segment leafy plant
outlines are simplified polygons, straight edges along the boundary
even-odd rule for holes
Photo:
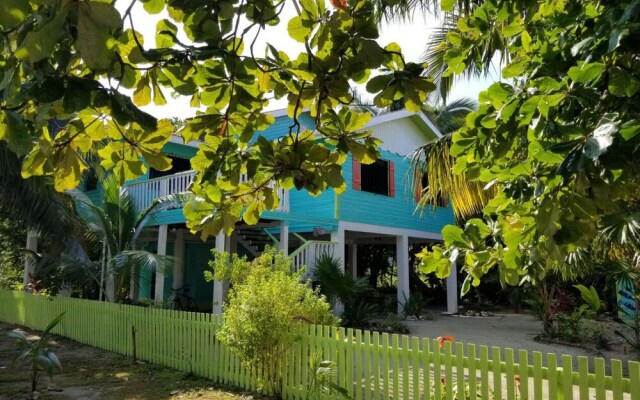
[[[583,300],[590,311],[596,316],[600,314],[603,310],[604,306],[594,286],[587,287],[581,284],[573,286],[580,291]]]
[[[322,351],[318,351],[311,354],[309,358],[309,368],[311,372],[311,378],[308,385],[305,400],[321,400],[328,397],[332,399],[351,399],[346,389],[336,384],[334,381],[336,374],[335,370],[336,366],[335,362],[323,359]]]
[[[47,347],[48,336],[51,330],[60,323],[65,313],[63,312],[51,321],[42,333],[37,341],[31,342],[22,332],[14,331],[7,333],[8,336],[16,339],[19,347],[23,351],[15,358],[14,362],[23,360],[30,366],[31,382],[31,392],[37,391],[37,386],[42,370],[52,378],[54,371],[63,369],[56,354]]]
[[[412,316],[419,319],[421,318],[427,303],[420,292],[414,292],[408,299],[404,293],[403,315],[406,317]]]
[[[582,310],[577,310],[570,314],[558,313],[555,318],[556,326],[556,336],[560,339],[570,342],[583,342],[588,338],[584,336],[583,327],[584,329],[583,314]]]
[[[409,334],[410,331],[406,323],[395,313],[388,313],[384,320],[378,322],[374,328],[379,331],[382,332],[392,333]]]
[[[371,291],[367,278],[355,278],[350,274],[342,270],[339,259],[327,254],[322,254],[316,259],[313,274],[314,286],[318,287],[321,294],[325,296],[334,307],[338,302],[342,304],[344,308],[343,315],[343,324],[348,326],[357,327],[364,327],[376,309],[363,298]]]
[[[298,339],[292,331],[297,323],[337,325],[339,320],[332,315],[330,306],[325,297],[310,287],[309,283],[300,281],[304,271],[292,272],[291,261],[285,253],[267,247],[261,256],[250,262],[244,257],[213,251],[214,260],[209,263],[213,271],[206,274],[206,279],[229,280],[232,286],[228,298],[228,303],[224,308],[224,322],[217,335],[218,339],[228,347],[246,365],[261,371],[265,392],[278,396],[282,391],[282,373],[286,356],[291,345]]]

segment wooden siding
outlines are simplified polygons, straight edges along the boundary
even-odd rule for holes
[[[352,189],[352,163],[349,159],[343,166],[345,179],[349,188],[340,195],[338,200],[340,220],[393,227],[433,232],[439,233],[444,225],[454,223],[454,218],[451,209],[439,207],[436,211],[429,209],[422,215],[414,212],[415,206],[415,201],[411,192],[407,176],[409,161],[404,157],[382,150],[381,155],[383,159],[395,162],[395,198]]]
[[[383,141],[379,149],[385,150],[391,153],[406,155],[410,154],[414,149],[422,145],[429,140],[435,138],[435,134],[430,133],[428,134],[422,130],[409,118],[405,118],[383,123],[370,128],[374,131],[371,135]]]

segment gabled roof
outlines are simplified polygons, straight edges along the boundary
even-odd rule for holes
[[[432,132],[438,137],[442,137],[443,135],[431,120],[422,112],[411,112],[403,109],[403,110],[396,111],[383,114],[373,117],[365,127],[365,129],[369,129],[377,125],[405,118],[409,118],[419,126]]]

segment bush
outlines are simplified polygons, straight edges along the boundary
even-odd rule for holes
[[[313,276],[314,284],[319,290],[330,302],[334,306],[339,302],[344,306],[343,319],[343,324],[350,327],[365,328],[367,327],[371,318],[375,312],[375,307],[367,302],[366,296],[371,290],[366,278],[356,278],[342,270],[339,260],[330,255],[324,254],[315,259],[315,266]]]
[[[296,323],[303,322],[311,324],[336,325],[340,321],[332,315],[329,303],[306,283],[301,282],[302,271],[296,273],[292,272],[290,259],[283,253],[268,247],[262,255],[251,262],[234,254],[230,260],[228,254],[214,251],[214,260],[210,264],[215,273],[206,273],[207,280],[229,280],[232,286],[228,298],[228,303],[224,309],[224,322],[217,336],[247,367],[256,367],[263,371],[263,384],[268,393],[277,395],[281,393],[282,383],[281,378],[288,349],[297,339],[292,333],[292,329]]]

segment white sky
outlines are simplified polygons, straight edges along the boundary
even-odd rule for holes
[[[417,15],[412,22],[401,22],[385,23],[382,27],[378,41],[383,46],[392,42],[398,43],[402,49],[407,61],[418,61],[425,50],[425,44],[432,29],[437,28],[439,24],[436,18],[432,16],[423,16]],[[279,49],[288,53],[291,58],[295,58],[301,50],[300,44],[289,38],[286,29],[286,23],[295,13],[295,9],[291,6],[287,6],[280,18],[284,21],[276,27],[270,27],[262,33],[254,49],[258,55],[264,54],[265,43],[269,42]],[[167,118],[175,116],[182,117],[187,117],[195,115],[195,110],[189,107],[188,99],[173,99],[166,95],[168,104],[161,107],[150,105],[143,109],[157,117]],[[498,74],[495,70],[487,79],[464,80],[456,83],[450,96],[450,100],[462,97],[477,98],[479,92],[485,89],[492,83],[498,80]],[[141,4],[137,2],[133,13],[135,29],[144,35],[148,45],[154,42],[156,23],[162,18],[166,18],[166,14],[150,17],[142,8]],[[286,101],[272,101],[268,108],[270,110],[278,109],[286,107]],[[365,98],[369,94],[363,89],[359,90]],[[125,4],[119,4],[121,11]],[[128,20],[125,27],[129,28]],[[182,35],[181,40],[186,40]]]

